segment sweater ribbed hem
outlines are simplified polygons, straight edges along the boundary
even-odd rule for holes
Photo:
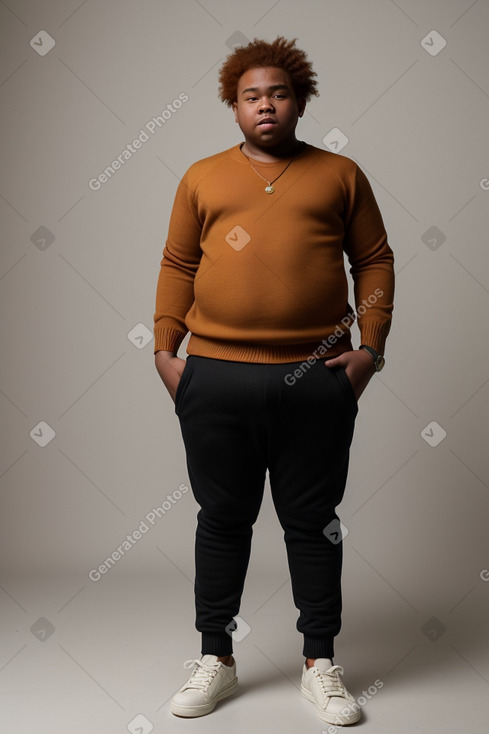
[[[187,354],[233,361],[264,363],[283,363],[307,360],[309,358],[314,361],[319,359],[336,356],[352,349],[351,340],[349,334],[345,334],[333,344],[327,342],[326,337],[323,345],[321,341],[300,344],[280,345],[269,345],[252,344],[241,342],[225,341],[205,338],[192,334],[187,345]]]
[[[334,639],[312,638],[304,635],[303,656],[307,658],[315,659],[320,658],[327,658],[332,660],[334,656]]]
[[[233,641],[231,635],[224,633],[202,633],[201,655],[210,654],[220,657],[224,657],[233,653]]]

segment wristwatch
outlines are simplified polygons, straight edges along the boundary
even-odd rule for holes
[[[372,357],[374,361],[376,371],[379,372],[382,370],[385,364],[385,359],[383,355],[381,355],[375,350],[371,347],[367,345],[360,345],[359,349],[364,349],[369,352]]]

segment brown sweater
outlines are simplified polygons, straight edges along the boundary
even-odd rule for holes
[[[353,160],[307,144],[274,184],[275,194],[265,193],[266,182],[253,169],[238,145],[192,164],[180,181],[175,199],[157,285],[154,321],[154,350],[176,351],[187,333],[191,332],[186,353],[233,361],[275,363],[297,361],[326,354],[330,357],[352,349],[349,328],[355,316],[349,302],[343,252],[347,255],[354,284],[354,295],[362,342],[383,353],[391,322],[394,290],[393,254],[388,242],[381,214],[366,176]],[[276,179],[286,166],[287,160],[267,164],[252,158],[253,167],[268,181]]]

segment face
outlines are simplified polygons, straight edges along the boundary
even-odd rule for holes
[[[288,73],[280,68],[272,67],[264,67],[247,70],[239,79],[237,93],[237,101],[232,104],[236,121],[239,125],[245,137],[246,141],[259,148],[270,148],[279,146],[295,140],[295,129],[299,118],[303,115],[306,101],[302,98],[297,99]]]

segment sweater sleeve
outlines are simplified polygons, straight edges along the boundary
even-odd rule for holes
[[[345,232],[343,248],[347,255],[354,284],[355,307],[357,314],[362,343],[370,346],[380,353],[384,354],[386,339],[390,329],[393,308],[394,286],[394,256],[387,239],[387,235],[379,208],[367,177],[355,163],[355,170],[353,181],[348,190],[345,218]]]
[[[156,303],[154,317],[154,353],[160,350],[164,350],[176,352],[188,331],[184,320],[194,300],[194,281],[202,253],[200,246],[201,230],[194,193],[190,185],[188,171],[181,180],[176,193],[170,220],[167,240],[163,250],[156,292]]]

